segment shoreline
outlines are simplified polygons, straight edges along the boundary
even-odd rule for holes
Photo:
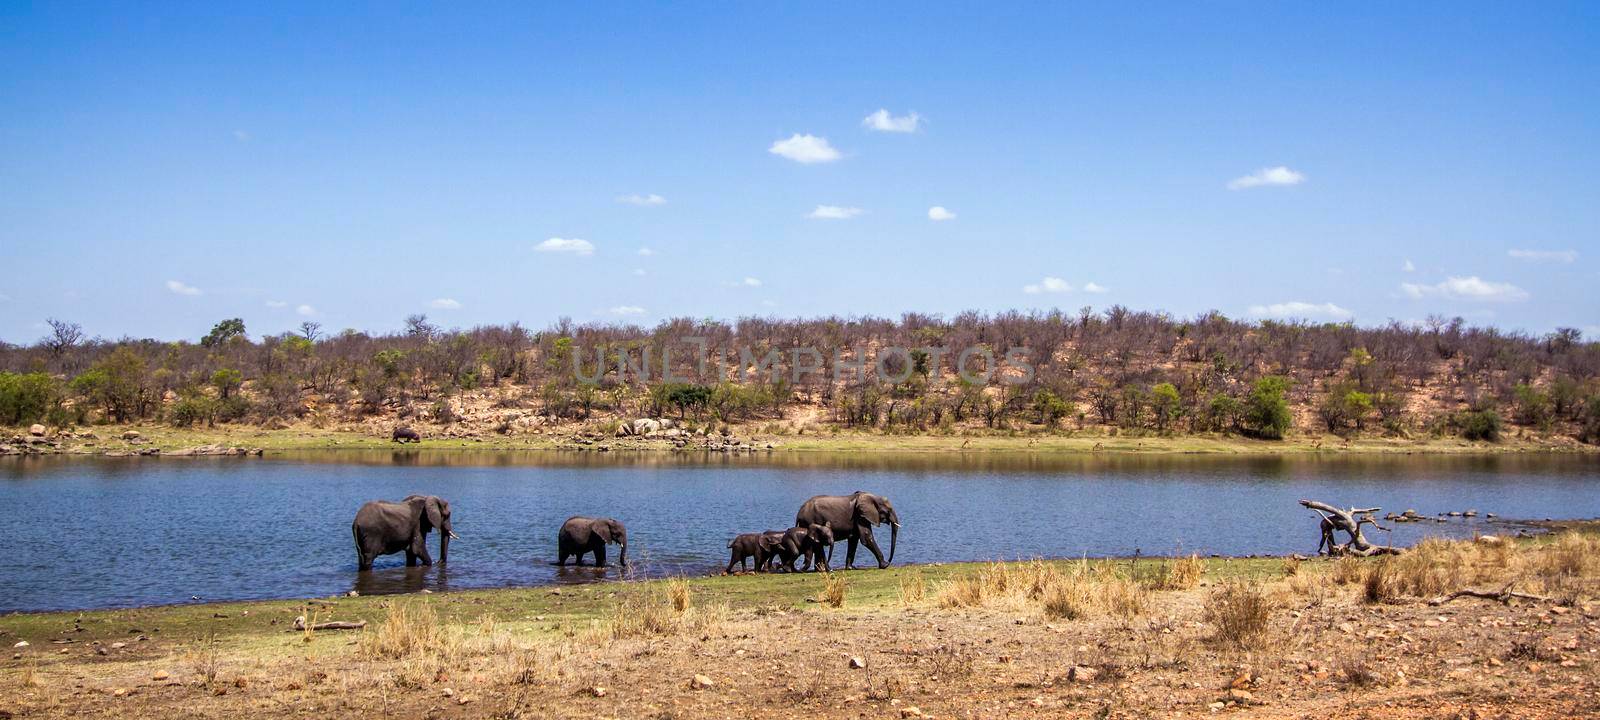
[[[168,457],[276,454],[294,452],[356,450],[438,454],[463,452],[684,453],[704,452],[730,454],[856,452],[861,453],[1099,455],[1223,455],[1252,456],[1395,455],[1600,455],[1600,448],[1560,436],[1507,438],[1495,443],[1449,438],[1342,437],[1297,435],[1281,440],[1260,440],[1234,435],[1170,435],[1112,434],[1101,431],[946,434],[891,434],[847,431],[801,435],[735,432],[731,437],[694,438],[689,442],[665,438],[610,437],[583,430],[512,435],[470,432],[442,435],[425,433],[421,443],[394,443],[390,439],[355,430],[306,428],[268,429],[242,425],[195,429],[155,425],[103,425],[33,437],[23,428],[0,431],[0,457],[55,455],[117,457]]]

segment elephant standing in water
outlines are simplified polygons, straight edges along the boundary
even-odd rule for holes
[[[612,543],[619,544],[618,566],[626,566],[627,536],[623,523],[611,518],[593,518],[574,516],[565,521],[558,534],[558,565],[564,566],[568,557],[573,555],[576,564],[582,565],[582,556],[586,553],[593,553],[595,566],[602,567],[606,565],[606,545]]]
[[[373,501],[364,504],[358,511],[352,524],[352,532],[358,556],[358,567],[361,572],[370,570],[377,556],[405,551],[408,566],[416,566],[419,557],[423,565],[433,565],[433,560],[426,547],[426,535],[435,529],[440,532],[439,563],[446,562],[450,539],[457,537],[453,530],[450,507],[447,501],[435,496],[412,495],[399,502]]]
[[[896,512],[887,498],[862,491],[843,496],[815,496],[805,502],[796,514],[795,525],[802,528],[818,525],[826,525],[831,529],[835,540],[845,540],[847,544],[846,569],[852,569],[858,542],[864,544],[875,556],[880,569],[886,568],[893,559],[900,523]],[[873,537],[872,527],[887,522],[891,528],[891,548],[887,562]]]

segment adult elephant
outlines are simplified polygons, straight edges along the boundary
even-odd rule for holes
[[[426,547],[426,535],[435,529],[440,532],[439,563],[446,562],[450,539],[457,537],[453,530],[450,507],[447,501],[435,496],[412,495],[399,502],[370,501],[359,509],[352,524],[352,532],[358,556],[358,567],[361,572],[370,570],[377,556],[405,551],[408,566],[415,566],[420,558],[423,565],[433,565],[433,560]]]
[[[818,525],[826,525],[831,529],[835,541],[842,540],[847,542],[846,569],[852,569],[858,542],[864,544],[875,556],[880,569],[886,568],[893,559],[900,523],[896,512],[887,498],[862,491],[842,496],[820,495],[808,499],[797,512],[795,525],[802,528]],[[872,527],[887,522],[891,528],[891,548],[887,562],[874,539]]]
[[[620,545],[618,566],[626,566],[627,536],[625,525],[612,518],[594,518],[575,516],[565,521],[558,534],[558,565],[564,566],[569,555],[575,557],[575,563],[581,565],[584,553],[593,553],[595,565],[601,567],[606,566],[606,545],[612,543]]]

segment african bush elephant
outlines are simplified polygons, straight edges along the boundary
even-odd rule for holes
[[[626,529],[622,523],[612,518],[594,518],[575,516],[565,521],[558,536],[558,565],[565,565],[569,556],[574,557],[575,564],[582,565],[582,556],[586,553],[593,553],[595,567],[606,566],[606,544],[615,543],[620,546],[618,566],[626,566],[627,540]]]
[[[450,539],[458,537],[453,531],[450,506],[447,501],[435,496],[412,495],[399,502],[373,501],[364,504],[358,511],[352,524],[352,532],[358,556],[358,567],[361,572],[370,570],[377,556],[405,551],[408,566],[415,566],[419,557],[423,565],[432,565],[433,561],[426,547],[426,535],[435,529],[440,532],[439,563],[446,562]]]
[[[421,443],[420,433],[409,427],[401,426],[394,429],[392,435],[392,441],[399,443]]]
[[[875,556],[880,569],[888,567],[894,556],[900,522],[896,512],[887,498],[862,491],[844,496],[816,496],[807,500],[797,512],[795,525],[802,528],[817,525],[826,525],[831,529],[835,540],[845,540],[847,544],[846,569],[852,569],[858,541],[863,543]],[[891,528],[891,548],[887,562],[873,537],[872,527],[887,522]]]
[[[828,525],[814,525],[808,528],[793,527],[784,532],[776,553],[784,568],[789,572],[798,572],[794,562],[798,559],[804,559],[806,570],[817,569],[825,572],[830,570],[829,560],[834,542],[834,536]]]
[[[756,572],[767,572],[769,564],[784,536],[783,532],[770,530],[759,533],[745,533],[737,536],[729,542],[727,547],[731,550],[729,562],[725,574],[733,574],[736,563],[742,572],[747,569],[747,559],[754,557]]]

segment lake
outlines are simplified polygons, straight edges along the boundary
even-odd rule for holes
[[[1146,554],[1311,554],[1318,543],[1317,516],[1295,503],[1303,498],[1424,513],[1472,509],[1510,519],[1600,517],[1600,458],[1585,455],[1240,457],[1003,454],[767,453],[753,455],[320,451],[263,458],[118,458],[44,457],[0,459],[0,504],[13,510],[12,549],[0,580],[0,612],[97,608],[205,601],[326,596],[356,590],[364,594],[592,581],[620,577],[621,570],[554,568],[556,531],[572,514],[615,516],[628,524],[635,575],[718,572],[727,560],[726,541],[738,532],[788,528],[800,503],[811,496],[867,489],[890,497],[903,520],[896,563]],[[447,567],[405,569],[403,555],[384,556],[371,573],[357,573],[349,523],[367,499],[398,499],[413,493],[440,495],[451,502],[457,534]],[[1427,535],[1456,536],[1515,530],[1479,519],[1398,525],[1392,534],[1368,531],[1374,541],[1408,545]],[[857,563],[870,567],[872,555],[862,548]],[[887,527],[878,536],[887,552]]]

